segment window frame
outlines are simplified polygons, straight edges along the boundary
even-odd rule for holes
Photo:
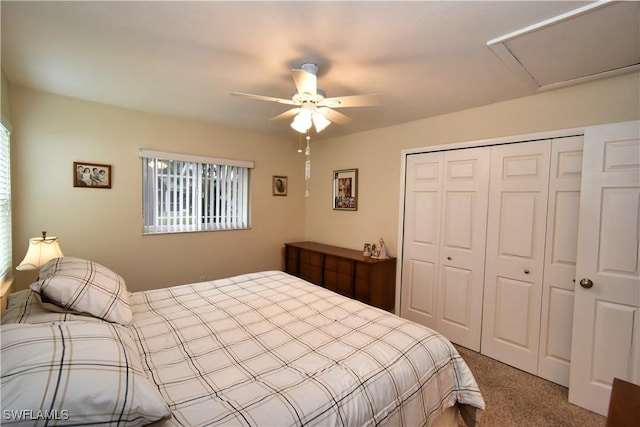
[[[245,230],[251,228],[250,213],[250,171],[254,166],[253,161],[235,160],[141,149],[142,168],[143,200],[142,204],[143,222],[143,235],[173,233],[238,230]]]
[[[10,131],[4,124],[0,123],[0,214],[2,217],[0,220],[0,235],[2,243],[0,247],[0,284],[12,277],[12,265],[13,261],[12,252],[12,199],[11,176],[11,152]]]

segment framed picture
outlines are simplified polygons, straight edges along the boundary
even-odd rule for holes
[[[333,209],[338,210],[357,210],[357,187],[358,169],[347,169],[345,170],[338,170],[333,172]]]
[[[273,196],[287,196],[288,178],[285,176],[273,176],[272,188],[273,192]]]
[[[371,244],[369,243],[364,243],[363,252],[363,256],[371,256],[372,250]]]
[[[106,189],[111,188],[112,182],[112,174],[111,165],[82,162],[73,162],[73,182],[74,187],[101,188]]]

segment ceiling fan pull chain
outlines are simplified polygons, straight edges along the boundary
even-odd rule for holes
[[[311,155],[310,148],[310,135],[309,137],[308,133],[306,137],[307,143],[305,150],[306,161],[305,162],[305,197],[309,197],[309,190],[310,170],[311,166],[310,155]]]

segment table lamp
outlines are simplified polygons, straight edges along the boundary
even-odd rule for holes
[[[42,237],[36,238],[31,238],[29,241],[29,246],[26,254],[24,258],[15,269],[20,271],[38,269],[47,262],[52,259],[64,256],[59,246],[57,237],[46,237],[46,231],[42,231]]]

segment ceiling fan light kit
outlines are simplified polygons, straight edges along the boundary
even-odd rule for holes
[[[292,128],[300,133],[305,133],[311,128],[312,124],[312,117],[315,112],[315,105],[310,103],[304,103],[300,109],[297,115],[295,116],[291,125]]]
[[[334,110],[335,108],[348,107],[374,106],[380,104],[380,100],[377,94],[365,95],[358,95],[328,98],[323,90],[317,87],[317,74],[319,67],[314,63],[303,63],[300,68],[291,70],[296,89],[291,99],[278,98],[274,97],[233,92],[232,95],[255,99],[291,105],[295,107],[272,118],[276,120],[294,117],[290,127],[300,133],[307,133],[313,126],[318,134],[332,123],[348,123],[351,119],[347,116]]]
[[[303,105],[291,124],[291,127],[299,133],[307,133],[309,129],[313,126],[315,127],[317,133],[321,132],[324,129],[332,122],[324,116],[316,107],[315,103],[305,103]]]

